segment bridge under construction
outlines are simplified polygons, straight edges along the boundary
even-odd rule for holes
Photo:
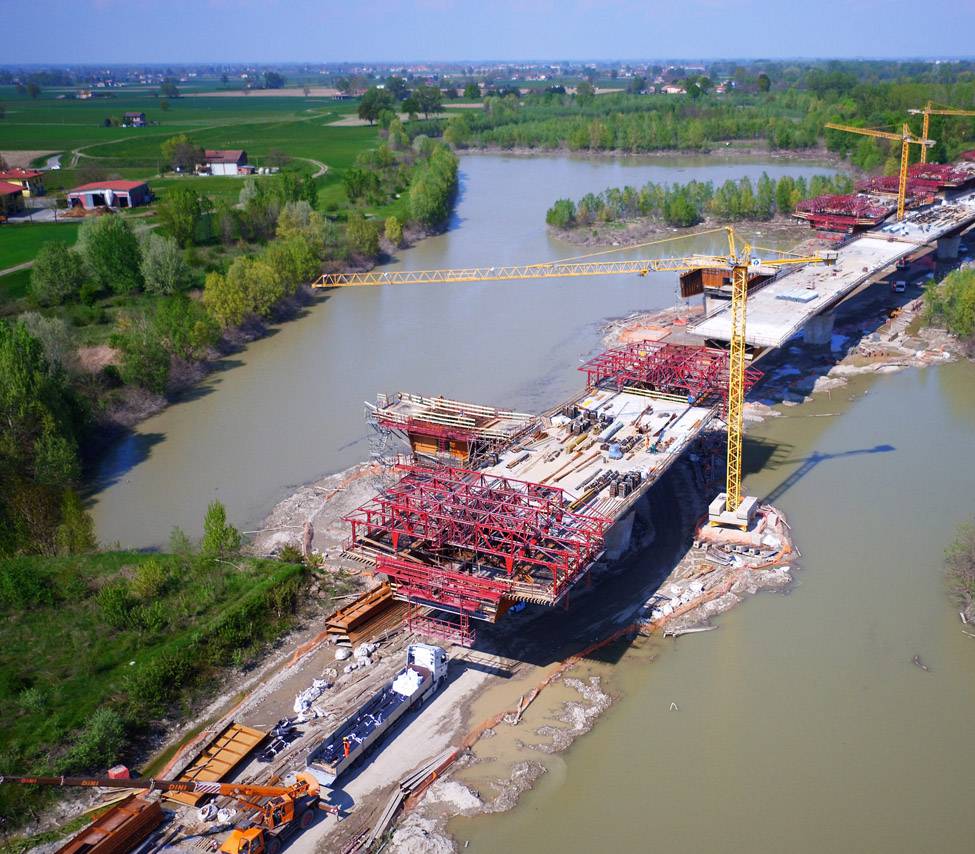
[[[975,223],[975,164],[958,166],[968,178],[908,212],[901,220],[876,227],[836,248],[826,265],[752,258],[725,286],[727,257],[705,258],[612,262],[612,271],[588,261],[454,270],[357,273],[322,276],[319,286],[451,282],[695,269],[697,293],[705,293],[706,315],[685,331],[697,344],[641,341],[610,349],[589,359],[579,370],[585,378],[578,393],[552,409],[536,415],[409,393],[382,395],[368,408],[367,419],[387,441],[383,456],[396,480],[346,517],[350,534],[345,554],[387,576],[396,599],[441,613],[443,636],[469,643],[473,640],[472,620],[495,621],[518,603],[567,606],[573,590],[598,560],[620,556],[628,547],[638,502],[704,432],[722,421],[728,423],[729,495],[735,464],[740,485],[740,411],[734,412],[735,377],[741,398],[763,377],[756,362],[800,333],[812,344],[829,343],[836,306],[920,256],[935,253],[942,261],[957,257],[961,235]],[[742,497],[732,506],[723,492],[712,507],[712,521],[728,522],[748,532],[758,502]],[[735,299],[727,299],[734,286],[747,291],[748,328],[741,318],[741,366],[735,371]],[[734,418],[739,419],[737,462],[731,448]],[[427,633],[435,632],[437,619],[426,620]]]

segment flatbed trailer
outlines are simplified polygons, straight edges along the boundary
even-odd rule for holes
[[[309,752],[306,758],[307,769],[323,785],[331,786],[342,773],[366,754],[395,724],[410,709],[421,704],[436,692],[447,675],[448,656],[442,648],[425,644],[411,644],[407,651],[407,664],[396,675],[335,728],[323,741]]]

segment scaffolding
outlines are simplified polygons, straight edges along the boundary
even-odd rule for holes
[[[672,344],[648,340],[629,344],[606,351],[591,359],[578,369],[587,374],[587,383],[590,388],[605,387],[646,391],[667,395],[678,395],[696,406],[720,402],[727,407],[729,360],[727,351],[715,348]],[[750,390],[762,376],[762,371],[749,367],[745,370],[744,393]]]
[[[440,460],[452,458],[455,464],[461,462],[475,468],[486,462],[488,457],[536,429],[538,420],[536,416],[493,407],[456,401],[441,397],[432,398],[400,392],[391,400],[387,395],[379,395],[376,406],[368,405],[367,420],[381,436],[390,437],[395,434],[407,442],[415,453]]]
[[[951,164],[931,163],[917,163],[908,167],[909,180],[913,179],[925,182],[934,189],[957,189],[972,181],[975,177],[969,170]]]
[[[448,466],[429,467],[401,462],[397,467],[404,477],[344,518],[351,525],[350,553],[375,559],[378,571],[387,574],[398,598],[420,601],[440,609],[494,621],[502,599],[552,604],[559,602],[602,552],[604,537],[613,519],[568,511],[566,494],[560,488]]]
[[[899,178],[896,174],[892,176],[875,176],[855,183],[855,189],[861,193],[879,194],[893,196],[897,196],[899,192]],[[907,204],[913,204],[929,197],[940,188],[938,182],[909,176],[906,183]]]
[[[407,613],[406,623],[408,632],[429,639],[468,648],[472,647],[476,638],[476,632],[468,615],[464,614],[455,617],[451,616],[440,618],[434,616],[430,609],[420,606],[411,606]]]

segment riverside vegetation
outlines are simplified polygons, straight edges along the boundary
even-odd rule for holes
[[[0,773],[68,774],[101,772],[117,762],[143,760],[149,745],[165,731],[162,721],[187,717],[203,689],[214,684],[229,667],[248,667],[270,642],[295,623],[311,573],[293,550],[279,561],[240,556],[240,535],[226,520],[222,505],[216,502],[208,509],[202,541],[195,547],[179,530],[174,532],[169,553],[155,554],[91,550],[61,557],[25,556],[0,558],[0,640],[5,652],[0,669],[0,688],[6,709],[0,740]],[[21,825],[55,794],[49,789],[4,786],[0,792],[0,819],[8,829]],[[327,595],[340,595],[352,587],[343,576],[330,573],[317,579]]]
[[[577,202],[570,199],[559,199],[546,212],[546,223],[556,228],[569,229],[601,223],[625,222],[643,218],[678,227],[693,226],[709,218],[724,222],[751,220],[769,220],[776,214],[789,215],[801,200],[827,193],[847,193],[852,191],[852,180],[846,176],[813,176],[808,183],[801,177],[794,179],[788,176],[776,180],[763,173],[755,185],[746,177],[736,181],[728,179],[717,189],[712,182],[693,181],[683,184],[658,184],[649,182],[641,187],[610,188],[598,194],[588,193]]]
[[[643,153],[672,150],[705,151],[720,145],[757,142],[770,150],[803,150],[822,144],[863,170],[896,173],[899,148],[885,141],[822,130],[827,122],[836,121],[867,126],[900,126],[908,109],[918,108],[928,100],[962,106],[975,104],[975,66],[970,62],[947,64],[938,69],[920,64],[850,62],[822,65],[771,65],[768,69],[728,68],[734,89],[717,95],[712,79],[701,75],[677,81],[688,91],[683,95],[652,94],[654,87],[638,79],[629,83],[630,91],[595,96],[591,86],[581,84],[573,95],[557,84],[540,93],[523,96],[514,88],[484,98],[482,111],[469,110],[447,120],[433,120],[426,125],[443,133],[446,140],[459,147]],[[938,141],[928,154],[932,161],[946,161],[964,149],[975,132],[975,119],[933,117],[931,135]]]

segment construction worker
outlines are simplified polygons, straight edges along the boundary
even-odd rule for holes
[[[348,758],[350,754],[350,742],[348,737],[343,737],[343,745],[344,757]]]

